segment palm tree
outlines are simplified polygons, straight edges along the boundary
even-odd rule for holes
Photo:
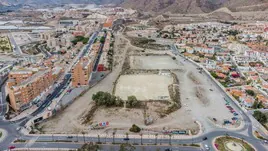
[[[172,134],[169,134],[169,143],[171,146],[171,138]]]
[[[98,143],[100,143],[100,135],[98,135]]]
[[[157,138],[158,134],[155,134],[155,145],[157,145]]]
[[[126,138],[128,138],[130,137],[128,135],[130,134],[126,133]],[[127,139],[127,143],[128,143],[128,139]]]
[[[141,135],[141,145],[143,145],[142,140],[142,138],[143,134],[141,132],[140,137]]]
[[[113,145],[115,143],[114,139],[115,135],[115,132],[112,133],[113,137]]]
[[[85,132],[83,131],[81,132],[83,136],[84,142],[85,144]]]

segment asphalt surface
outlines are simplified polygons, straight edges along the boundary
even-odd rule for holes
[[[58,148],[75,149],[79,148],[83,145],[82,144],[78,144],[54,143],[36,143],[32,145],[28,145],[28,144],[23,143],[21,144],[13,145],[16,146],[18,148],[52,148],[56,149]],[[176,146],[162,146],[148,145],[144,146],[138,145],[134,145],[135,149],[140,151],[143,150],[150,151],[154,151],[158,150],[160,151],[164,151],[167,149],[171,149],[174,151],[200,151],[200,149],[195,147]],[[109,151],[116,151],[120,150],[120,146],[118,145],[106,144],[102,144],[104,145],[98,145],[100,146],[100,150]],[[63,146],[65,147],[60,147]],[[43,147],[40,147],[41,146]]]
[[[7,79],[7,75],[1,79],[2,81],[1,80],[0,91],[0,117],[5,115],[5,112],[6,114],[8,108],[7,107],[6,97],[5,88],[6,83]]]
[[[14,50],[16,54],[23,54],[20,48],[15,41],[15,40],[12,34],[10,33],[9,32],[8,36],[12,45],[15,46]]]

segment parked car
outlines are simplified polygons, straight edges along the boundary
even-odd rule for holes
[[[129,140],[129,138],[125,138],[122,140],[127,141]]]
[[[211,149],[210,148],[206,143],[205,146],[204,146],[207,151]]]
[[[67,136],[67,138],[71,139],[72,138],[74,137],[72,136]]]
[[[234,116],[238,116],[238,113],[234,112],[233,114]]]
[[[238,118],[237,117],[233,117],[232,120],[237,120]]]
[[[215,118],[212,119],[216,122],[217,122],[217,119]]]
[[[13,146],[10,146],[7,148],[11,149],[15,149],[17,147]]]
[[[207,137],[203,137],[203,141],[207,140],[208,138]]]

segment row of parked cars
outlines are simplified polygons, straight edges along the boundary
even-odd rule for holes
[[[232,121],[237,121],[238,120],[238,116],[237,118],[238,114],[230,104],[230,102],[226,101],[226,105],[225,103],[226,106],[229,110],[231,114],[233,114],[234,117],[232,117]],[[224,120],[224,124],[232,124],[232,122],[228,120]]]

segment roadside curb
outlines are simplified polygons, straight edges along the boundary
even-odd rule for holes
[[[2,132],[2,136],[0,138],[0,143],[5,139],[7,134],[6,130],[2,129],[0,129],[0,132]]]

